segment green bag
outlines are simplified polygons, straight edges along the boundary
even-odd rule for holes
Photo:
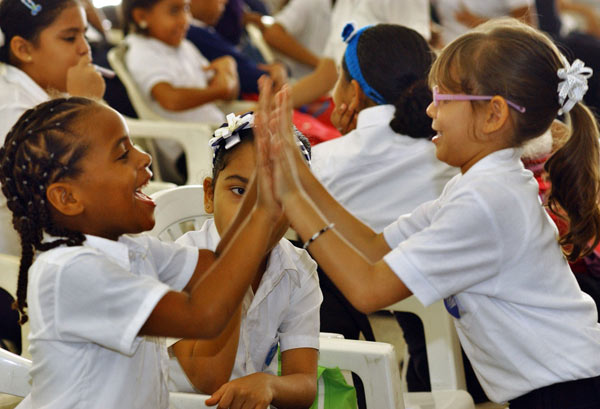
[[[345,379],[341,371],[338,367],[330,368],[319,366],[318,371],[317,396],[310,409],[357,409],[357,402],[356,391],[354,387],[347,384]]]

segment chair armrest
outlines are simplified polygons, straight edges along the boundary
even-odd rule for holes
[[[0,393],[4,393],[16,396],[24,397],[29,393],[31,388],[29,372],[31,368],[31,361],[18,355],[12,353],[3,349],[0,349]]]

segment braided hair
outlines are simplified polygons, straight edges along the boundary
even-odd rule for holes
[[[26,323],[28,317],[25,311],[26,305],[28,271],[33,261],[35,250],[45,251],[63,244],[70,246],[80,245],[86,239],[82,233],[62,228],[54,223],[51,216],[51,207],[46,197],[46,190],[49,185],[67,177],[76,177],[82,172],[79,162],[87,151],[87,147],[73,130],[82,112],[90,109],[97,103],[85,98],[72,97],[55,99],[41,104],[25,112],[7,135],[4,145],[0,150],[0,181],[3,193],[6,197],[8,207],[12,213],[13,226],[20,236],[22,251],[18,279],[17,298],[13,306],[21,315],[20,324]],[[44,232],[58,238],[52,241],[44,241]]]

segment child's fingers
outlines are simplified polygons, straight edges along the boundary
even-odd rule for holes
[[[266,75],[264,75],[259,78],[258,82],[259,88],[259,110],[266,114],[268,113],[271,107],[272,101],[272,89],[273,83],[271,79]]]
[[[224,385],[223,385],[216,391],[211,395],[211,397],[206,400],[205,403],[208,406],[213,406],[217,404],[221,399],[225,391]]]

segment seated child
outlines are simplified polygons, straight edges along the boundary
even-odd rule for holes
[[[239,85],[235,62],[231,57],[216,58],[210,65],[195,46],[185,39],[189,24],[188,4],[183,0],[125,0],[122,5],[125,22],[126,42],[129,48],[126,57],[126,64],[142,93],[154,110],[162,116],[177,120],[219,123],[223,121],[224,114],[213,102],[217,100],[230,100],[238,97]]]
[[[236,407],[234,403],[248,398],[243,390],[252,389],[252,403],[272,404],[278,407],[309,407],[315,398],[319,327],[319,308],[322,298],[316,271],[316,264],[306,251],[295,247],[283,236],[289,225],[287,218],[280,218],[274,231],[271,250],[264,258],[257,274],[243,301],[241,310],[220,337],[214,340],[181,340],[170,347],[174,356],[171,360],[170,387],[179,391],[199,391],[215,395],[206,403],[219,403],[225,407]],[[244,197],[256,195],[255,188],[249,182],[257,161],[252,143],[254,114],[248,113],[241,116],[228,115],[229,123],[217,131],[211,143],[214,150],[213,177],[204,180],[206,212],[214,215],[214,219],[206,221],[201,230],[187,233],[176,242],[201,248],[215,249],[227,228],[234,223],[234,217]],[[278,368],[277,346],[281,349],[281,376],[277,376]],[[307,156],[309,147],[307,140],[297,132]]]
[[[274,224],[282,215],[271,195],[271,189],[262,187],[264,169],[258,168],[258,192],[249,215],[214,252],[160,241],[144,235],[126,236],[153,229],[155,203],[140,190],[151,179],[150,156],[133,146],[123,119],[116,111],[88,99],[71,97],[51,100],[25,112],[9,133],[0,152],[0,181],[21,240],[22,251],[18,282],[16,306],[24,323],[31,315],[30,340],[32,389],[28,399],[33,408],[88,408],[92,409],[143,408],[168,409],[168,396],[166,381],[166,349],[161,337],[209,338],[218,336],[239,306],[267,251]]]

